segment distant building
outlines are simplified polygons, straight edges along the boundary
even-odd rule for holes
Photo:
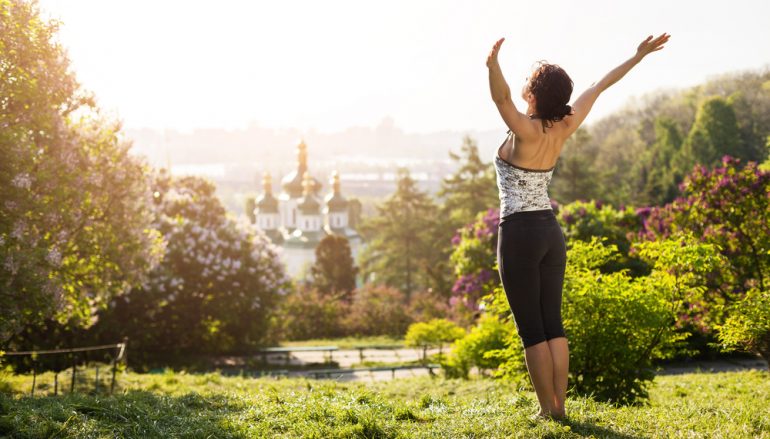
[[[297,147],[298,168],[284,177],[281,182],[282,192],[276,198],[272,192],[272,179],[268,172],[263,177],[263,192],[256,201],[254,212],[256,226],[263,230],[273,243],[282,247],[288,274],[292,276],[298,275],[303,267],[313,263],[315,259],[315,249],[322,238],[327,235],[334,234],[347,237],[354,261],[361,246],[361,237],[349,224],[348,200],[341,195],[339,173],[334,170],[331,179],[332,190],[321,200],[318,196],[322,185],[315,178],[311,177],[307,169],[307,147],[303,140]]]

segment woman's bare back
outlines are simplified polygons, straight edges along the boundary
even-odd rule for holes
[[[534,170],[546,170],[554,167],[559,157],[564,144],[570,133],[569,126],[570,121],[568,115],[565,119],[555,122],[543,132],[540,119],[530,119],[530,123],[536,124],[538,134],[533,138],[524,139],[519,136],[513,136],[514,142],[504,142],[497,152],[499,157],[512,165],[522,168]]]

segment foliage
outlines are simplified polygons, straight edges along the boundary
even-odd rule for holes
[[[723,321],[722,307],[729,304],[751,288],[767,289],[770,278],[770,197],[770,172],[759,170],[753,161],[742,167],[739,160],[725,156],[720,166],[710,169],[697,165],[682,183],[683,196],[668,205],[651,210],[644,221],[640,236],[646,239],[659,239],[681,231],[686,231],[700,237],[700,241],[718,246],[725,257],[725,264],[717,270],[709,283],[710,293],[703,304],[705,314],[717,325]]]
[[[652,360],[668,357],[673,354],[678,342],[687,335],[676,332],[673,324],[686,299],[703,293],[703,276],[721,261],[712,245],[696,243],[692,237],[680,238],[634,245],[639,255],[653,266],[650,275],[632,278],[624,271],[602,275],[596,268],[619,254],[614,245],[605,246],[594,240],[588,243],[575,242],[569,252],[567,272],[565,277],[564,324],[570,342],[572,379],[575,390],[581,393],[591,393],[599,399],[628,403],[647,397],[647,386],[653,377]]]
[[[719,327],[719,337],[723,347],[728,349],[739,348],[760,354],[770,366],[770,292],[752,289],[739,301],[732,306],[725,324]]]
[[[512,339],[515,332],[515,327],[510,319],[503,321],[490,314],[483,314],[475,325],[468,333],[453,344],[451,354],[443,366],[449,375],[458,377],[467,378],[471,368],[476,367],[483,373],[487,370],[495,370],[510,358],[498,355],[500,351],[509,347],[511,342],[519,342]]]
[[[408,311],[406,295],[397,289],[381,285],[365,284],[354,292],[353,300],[351,304],[349,314],[342,323],[348,328],[348,335],[364,336],[375,335],[388,335],[396,337],[402,337],[413,320]]]
[[[444,344],[453,342],[465,336],[465,330],[458,326],[453,322],[446,319],[433,319],[427,322],[420,322],[411,324],[408,329],[405,336],[405,345],[411,347],[420,347],[425,349],[435,347],[439,347],[439,356],[441,356]]]
[[[682,148],[684,169],[690,169],[696,164],[710,167],[718,163],[722,156],[729,155],[743,159],[750,158],[750,155],[743,144],[737,124],[736,116],[732,106],[727,100],[719,96],[714,96],[706,99],[702,102],[696,114],[695,120]]]
[[[150,228],[149,196],[144,165],[128,154],[129,145],[121,140],[119,124],[101,118],[91,98],[80,89],[63,49],[56,41],[57,23],[42,19],[36,4],[17,0],[0,2],[0,65],[3,71],[0,82],[0,198],[4,201],[0,218],[0,308],[4,309],[0,323],[0,343],[5,341],[24,326],[53,318],[74,326],[88,326],[94,322],[96,314],[110,299],[143,280],[144,274],[158,261],[160,240],[157,233]]]
[[[332,234],[324,237],[319,243],[315,250],[315,261],[311,269],[312,283],[321,293],[333,295],[344,300],[350,300],[350,296],[356,285],[356,277],[357,269],[354,265],[348,240],[343,236]]]
[[[374,272],[376,283],[390,286],[405,292],[408,299],[413,291],[430,287],[431,278],[426,274],[433,270],[436,254],[431,234],[436,208],[433,202],[427,194],[419,190],[406,168],[398,168],[397,190],[380,205],[376,206],[377,214],[364,220],[360,230],[367,243],[361,254],[360,264],[365,280]]]
[[[554,198],[566,203],[579,199],[595,199],[616,205],[627,204],[638,206],[656,205],[674,200],[678,192],[676,185],[692,168],[695,162],[689,162],[683,153],[686,138],[691,137],[689,149],[696,152],[713,147],[717,154],[712,162],[700,164],[711,166],[725,153],[744,159],[761,162],[769,156],[764,146],[770,130],[770,69],[765,68],[760,70],[730,73],[688,89],[656,92],[630,102],[626,107],[594,122],[587,129],[587,139],[576,148],[566,144],[555,172],[551,192]],[[572,172],[573,167],[577,168],[575,183],[585,185],[583,189],[571,195],[563,185],[566,174]],[[701,109],[701,121],[690,136]],[[716,95],[722,102],[711,102]]]
[[[154,227],[162,232],[166,245],[163,262],[150,273],[149,281],[115,300],[109,310],[104,313],[97,329],[101,336],[114,340],[128,334],[133,346],[150,358],[173,358],[186,355],[217,354],[248,351],[265,342],[278,299],[291,289],[291,283],[285,272],[278,250],[263,233],[244,223],[237,222],[226,215],[211,183],[198,177],[173,178],[161,170],[155,177],[153,184],[156,210]]]
[[[553,198],[557,199],[562,203],[569,203],[581,199],[585,200],[594,198],[601,194],[601,189],[597,184],[599,174],[594,163],[594,157],[591,150],[596,147],[591,144],[591,136],[585,128],[579,128],[565,143],[553,176],[549,190]]]
[[[675,121],[669,118],[661,117],[655,119],[654,123],[655,141],[644,153],[639,163],[639,167],[636,171],[640,173],[640,189],[639,202],[644,205],[661,205],[673,201],[678,194],[678,184],[683,178],[685,171],[681,150],[684,141],[678,126]]]
[[[607,244],[616,246],[621,255],[617,258],[612,258],[601,268],[603,272],[611,272],[626,268],[630,269],[633,275],[640,275],[648,272],[648,267],[642,261],[630,254],[631,243],[630,239],[639,228],[641,222],[638,213],[630,206],[623,207],[617,210],[611,205],[596,201],[576,201],[569,204],[561,206],[558,218],[563,228],[568,246],[576,240],[587,242],[591,241],[594,237],[605,238]]]
[[[350,305],[336,297],[322,292],[315,287],[299,285],[296,290],[290,293],[282,300],[278,314],[281,330],[281,340],[304,340],[314,338],[327,338],[344,336],[348,334],[347,328],[343,326],[343,319],[350,313]]]
[[[442,180],[440,188],[436,195],[444,201],[441,207],[442,214],[450,219],[450,225],[453,230],[475,220],[480,212],[485,211],[490,207],[499,203],[496,185],[496,178],[492,164],[481,160],[476,142],[471,137],[465,136],[459,154],[449,150],[450,159],[458,164],[456,171]]]
[[[408,311],[413,320],[417,322],[422,322],[437,318],[447,318],[450,312],[448,300],[443,296],[431,289],[422,291],[418,291],[412,294],[408,306]]]
[[[480,301],[482,297],[490,293],[496,286],[500,285],[500,278],[495,269],[497,255],[496,253],[498,236],[499,208],[491,208],[484,212],[479,212],[473,222],[461,228],[451,241],[454,247],[450,260],[454,269],[456,280],[452,289],[452,296],[450,300],[453,317],[457,322],[465,326],[469,326],[473,324],[480,310]]]
[[[13,377],[15,396],[0,394],[0,436],[81,438],[86,437],[144,437],[377,438],[471,438],[538,437],[561,438],[699,437],[764,438],[770,436],[766,402],[770,397],[770,381],[766,371],[741,371],[724,373],[694,373],[658,376],[652,389],[651,404],[630,409],[570,394],[567,403],[569,418],[564,424],[551,421],[534,422],[529,418],[539,409],[535,395],[504,382],[485,379],[457,380],[426,376],[374,382],[344,382],[333,380],[281,379],[222,376],[218,374],[163,373],[142,375],[130,373],[120,375],[116,395],[81,393],[54,398],[18,396],[30,390],[31,376]],[[37,376],[39,383],[52,383],[52,373]],[[49,388],[36,391],[37,395],[53,391]],[[93,374],[89,374],[89,387],[93,390]]]

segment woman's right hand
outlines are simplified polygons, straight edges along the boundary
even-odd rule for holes
[[[494,44],[487,58],[486,65],[488,68],[494,66],[498,61],[497,56],[501,46],[505,38],[501,38]]]
[[[652,35],[648,36],[645,40],[640,43],[637,49],[637,57],[642,58],[650,53],[663,49],[666,42],[668,42],[670,35],[665,33],[654,39]]]

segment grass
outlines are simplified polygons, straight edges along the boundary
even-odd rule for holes
[[[647,405],[619,407],[572,395],[566,404],[571,419],[564,424],[529,419],[536,411],[536,401],[533,393],[499,381],[487,379],[459,380],[424,377],[369,383],[345,383],[322,380],[225,377],[218,374],[193,375],[168,371],[162,374],[146,375],[127,373],[119,378],[120,391],[113,395],[85,393],[94,386],[84,378],[79,393],[55,397],[28,397],[31,376],[10,376],[5,379],[5,393],[0,393],[0,436],[32,438],[144,437],[321,438],[470,438],[531,437],[571,438],[586,437],[632,438],[641,437],[685,437],[770,438],[770,375],[764,371],[751,371],[660,376],[655,379]],[[52,374],[38,375],[38,383],[52,382]]]
[[[405,341],[401,338],[394,338],[386,336],[370,336],[366,337],[349,337],[329,339],[316,339],[297,341],[286,341],[281,343],[280,346],[285,347],[323,346],[336,346],[340,349],[353,349],[361,347],[376,347],[381,348],[385,347],[392,348],[399,348],[404,347]]]

